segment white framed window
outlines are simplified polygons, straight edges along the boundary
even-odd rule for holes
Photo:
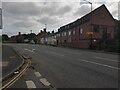
[[[64,36],[66,36],[66,32],[64,32]]]
[[[64,36],[64,32],[62,32],[62,36]]]
[[[60,37],[60,34],[57,34],[57,37]]]
[[[58,34],[58,37],[60,37],[60,34]]]
[[[75,30],[73,30],[73,35],[75,35]]]
[[[65,29],[67,29],[67,26],[65,26]]]
[[[60,33],[60,36],[62,36],[62,33]]]
[[[68,35],[71,35],[71,31],[70,32],[69,30]]]
[[[83,33],[83,29],[81,27],[80,29],[80,34],[82,34]]]
[[[69,24],[68,27],[69,29]]]

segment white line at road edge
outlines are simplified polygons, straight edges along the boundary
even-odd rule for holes
[[[36,87],[33,81],[31,80],[27,81],[26,82],[27,88],[36,88]]]
[[[83,59],[79,59],[79,60],[90,63],[102,66],[107,67],[114,69],[120,69],[120,68],[111,66],[105,64],[95,63],[97,62],[88,61]]]
[[[99,59],[103,59],[107,61],[120,62],[118,61],[107,58],[104,58],[96,56],[92,56]]]
[[[34,53],[34,49],[30,50],[25,48],[24,50],[26,50],[30,52]]]

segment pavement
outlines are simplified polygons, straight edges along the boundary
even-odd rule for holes
[[[32,65],[34,70],[31,71],[31,70],[13,85],[12,88],[16,87],[23,88],[28,88],[28,83],[34,84],[33,85],[34,87],[39,88],[43,88],[42,84],[39,83],[41,83],[40,78],[36,79],[37,77],[35,74],[35,72],[39,72],[42,76],[43,77],[47,79],[53,87],[58,88],[116,88],[120,87],[118,73],[120,69],[118,66],[119,61],[120,62],[118,58],[119,56],[120,55],[115,55],[99,52],[95,52],[73,49],[57,47],[47,46],[42,45],[22,44],[8,44],[8,46],[12,46],[15,50],[19,51],[20,54],[29,57],[31,57]],[[22,81],[23,86],[20,86],[20,84]]]
[[[3,45],[2,48],[2,67],[1,65],[2,69],[2,80],[6,79],[8,76],[12,74],[12,73],[20,68],[24,62],[22,58],[21,60],[21,58],[15,50],[10,46]]]

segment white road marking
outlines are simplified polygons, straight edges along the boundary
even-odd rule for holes
[[[25,48],[24,50],[34,53],[34,49],[30,50],[31,49],[27,49]]]
[[[34,73],[36,76],[37,77],[41,77],[42,75],[38,72],[34,72]]]
[[[4,62],[0,61],[0,67],[4,67],[8,66],[9,62],[7,61],[2,61]]]
[[[32,80],[28,80],[30,81],[26,81],[27,88],[36,88],[36,86]]]
[[[97,56],[92,56],[95,58],[102,59],[108,61],[119,62],[120,62],[120,61],[117,61],[112,59],[99,57]]]
[[[90,63],[102,66],[114,69],[118,69],[116,70],[120,69],[120,68],[111,66],[110,65],[102,64],[96,62],[88,61],[83,59],[79,59],[79,60]]]
[[[47,51],[47,53],[56,55],[63,56],[65,55],[55,52],[51,51]]]
[[[34,51],[36,49],[31,49]]]
[[[43,78],[39,80],[41,81],[39,82],[42,82],[45,86],[49,86],[51,84],[45,79],[47,78]]]

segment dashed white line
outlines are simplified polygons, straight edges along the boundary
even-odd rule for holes
[[[35,77],[39,77],[38,78],[42,76],[39,72],[35,72],[33,73],[37,76]]]
[[[101,64],[96,62],[88,61],[83,59],[79,59],[79,60],[90,63],[102,66],[114,69],[118,69],[116,70],[120,69],[120,68],[111,66],[105,64]]]
[[[119,62],[119,61],[107,58],[97,57],[99,56],[92,56],[95,58],[102,59],[108,61]]]
[[[2,61],[4,62],[0,61],[0,67],[4,67],[8,66],[9,62],[7,61]]]
[[[32,88],[36,88],[36,86],[32,80],[28,80],[30,81],[26,81],[27,88],[30,88],[28,89]]]
[[[41,77],[40,82],[46,86],[50,86],[50,83],[45,79],[47,78],[42,78]]]
[[[30,52],[34,53],[34,51],[35,49],[30,50],[25,48],[24,50],[26,50]]]

